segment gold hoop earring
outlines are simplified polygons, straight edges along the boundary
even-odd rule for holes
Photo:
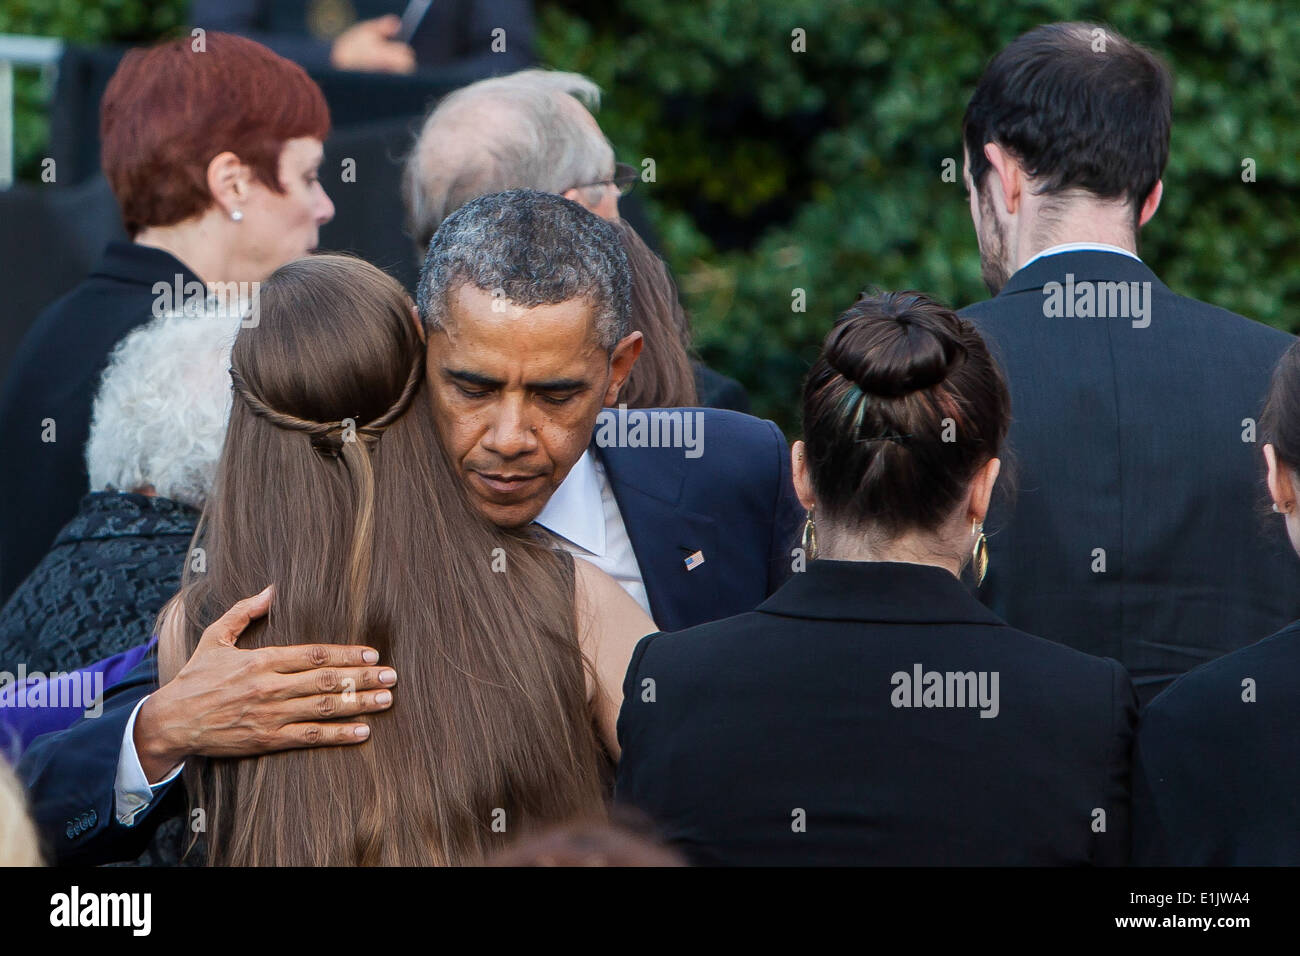
[[[806,560],[816,560],[818,548],[817,544],[814,512],[816,507],[808,509],[806,521],[803,531],[801,544]]]
[[[972,534],[977,535],[972,551],[972,563],[975,571],[977,587],[982,585],[986,575],[989,561],[987,539],[978,520],[972,520]]]

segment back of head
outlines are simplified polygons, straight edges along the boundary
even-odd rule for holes
[[[612,222],[621,237],[630,268],[631,296],[630,330],[642,332],[644,344],[641,354],[619,393],[619,401],[632,408],[687,407],[696,405],[698,401],[689,353],[690,333],[687,315],[679,300],[677,287],[666,264],[650,249],[631,225],[621,218]]]
[[[418,311],[429,333],[443,328],[449,314],[450,293],[465,283],[526,308],[586,298],[592,304],[597,342],[609,353],[629,333],[630,281],[627,256],[615,227],[572,201],[551,193],[520,189],[478,197],[457,210],[440,227],[428,249],[417,292]]]
[[[505,809],[513,833],[563,818],[599,803],[599,776],[574,621],[572,583],[559,557],[534,542],[502,533],[475,512],[439,441],[423,373],[424,348],[401,285],[372,266],[345,256],[316,256],[283,265],[261,288],[259,324],[241,330],[232,352],[233,407],[217,480],[197,537],[207,556],[203,574],[188,570],[182,592],[186,621],[180,653],[160,652],[162,680],[176,672],[206,626],[235,600],[275,584],[271,613],[241,637],[241,646],[352,642],[370,645],[403,676],[393,709],[364,719],[375,728],[370,741],[356,748],[304,750],[252,759],[205,761],[187,769],[198,804],[207,810],[209,862],[240,864],[401,864],[474,862],[489,846],[493,810]],[[501,557],[510,573],[493,573]]]
[[[86,457],[91,490],[131,492],[151,485],[156,494],[202,510],[211,489],[226,430],[230,405],[229,356],[239,322],[219,312],[196,315],[173,313],[160,315],[123,338],[111,355],[93,405]]]
[[[1135,221],[1146,198],[1161,177],[1168,158],[1171,122],[1171,78],[1166,67],[1154,53],[1108,29],[1088,23],[1053,23],[1028,31],[999,52],[986,68],[967,107],[962,127],[972,183],[980,190],[991,166],[984,153],[985,143],[995,142],[1013,154],[1046,194],[1082,189],[1101,199],[1122,200],[1131,205]]]
[[[599,103],[599,88],[587,78],[573,73],[532,69],[476,82],[446,96],[426,119],[404,168],[403,187],[410,232],[422,254],[441,222],[467,201],[481,195],[522,188],[557,193],[607,177],[613,168],[613,151],[583,103],[593,106]]]
[[[1265,406],[1259,421],[1261,440],[1266,443],[1273,445],[1277,459],[1295,474],[1300,475],[1300,342],[1289,347],[1279,360],[1274,370]]]
[[[864,295],[838,318],[804,384],[803,431],[815,497],[823,514],[841,528],[875,531],[890,539],[911,531],[931,532],[948,520],[961,502],[977,469],[1000,453],[1009,423],[1010,399],[1002,375],[973,325],[919,292]]]
[[[212,158],[227,150],[234,152],[270,191],[282,193],[277,166],[285,141],[306,136],[324,141],[330,126],[328,108],[321,90],[302,68],[250,39],[218,32],[206,32],[201,38],[190,36],[127,52],[110,80],[101,101],[101,164],[120,206],[127,233],[133,237],[146,227],[172,225],[204,212],[214,201],[207,184],[207,168]]]

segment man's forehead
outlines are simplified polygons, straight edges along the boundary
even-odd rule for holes
[[[463,287],[452,296],[442,330],[429,339],[443,366],[499,376],[522,374],[527,379],[580,376],[590,366],[607,361],[605,350],[595,340],[592,305],[584,299],[530,307],[521,306],[505,297],[472,287],[462,295]]]
[[[510,297],[503,288],[484,289],[466,281],[455,287],[448,299],[445,325],[462,333],[501,330],[517,335],[543,334],[580,339],[594,336],[594,307],[589,297],[579,297],[555,303],[521,304]]]

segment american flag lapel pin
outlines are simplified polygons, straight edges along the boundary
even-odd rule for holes
[[[697,550],[693,553],[684,559],[685,568],[689,571],[693,570],[704,563],[705,559],[702,551]]]

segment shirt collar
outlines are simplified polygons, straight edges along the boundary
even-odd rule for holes
[[[589,448],[575,464],[535,520],[546,529],[596,556],[604,556],[606,549],[606,529],[599,468]]]
[[[1020,266],[1021,270],[1037,259],[1062,253],[1080,251],[1099,251],[1117,253],[1141,262],[1140,258],[1129,250],[1113,245],[1105,243],[1084,241],[1060,244],[1049,247],[1039,252]]]

